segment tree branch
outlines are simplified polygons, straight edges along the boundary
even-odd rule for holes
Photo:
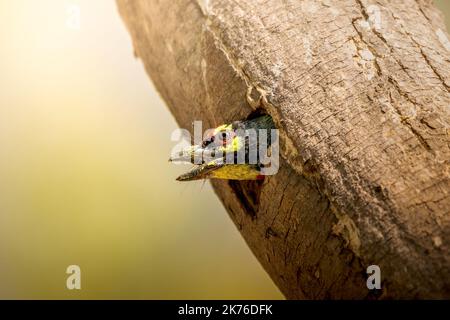
[[[280,132],[281,155],[280,172],[262,182],[212,181],[215,190],[253,252],[287,298],[450,298],[450,178],[450,125],[450,58],[441,36],[447,36],[440,13],[427,1],[369,1],[363,0],[323,1],[240,0],[218,1],[175,0],[171,1],[117,0],[120,12],[132,36],[136,53],[181,127],[190,128],[192,121],[200,119],[210,128],[222,123],[246,118],[255,108],[261,108],[272,116]],[[382,291],[368,290],[366,286],[366,268],[373,264],[381,266]]]

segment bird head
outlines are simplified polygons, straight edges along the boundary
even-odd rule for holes
[[[169,161],[174,162],[189,162],[195,164],[194,168],[176,179],[180,181],[187,181],[211,178],[239,180],[252,180],[263,179],[264,177],[261,173],[261,165],[259,148],[266,148],[270,146],[271,138],[271,129],[275,129],[271,116],[265,115],[250,120],[240,121],[236,121],[230,124],[225,124],[211,130],[207,131],[201,144],[186,147],[175,156],[170,158]],[[262,144],[261,141],[267,141]]]

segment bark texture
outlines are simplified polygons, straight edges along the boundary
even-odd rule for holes
[[[253,252],[287,298],[450,298],[450,138],[450,65],[448,36],[441,15],[430,1],[344,0],[203,0],[117,0],[120,12],[132,36],[135,51],[181,127],[190,128],[193,120],[203,120],[206,129],[222,123],[245,118],[258,107],[273,116],[280,133],[282,159],[279,173],[261,182],[213,181],[215,190]],[[373,263],[381,268],[382,290],[368,290],[366,268]]]

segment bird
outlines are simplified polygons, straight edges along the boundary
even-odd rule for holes
[[[263,180],[265,176],[262,171],[264,167],[264,162],[261,156],[265,156],[270,153],[270,148],[275,134],[276,134],[274,123],[270,115],[261,115],[247,120],[235,121],[229,124],[224,124],[206,132],[203,141],[198,145],[192,145],[185,148],[176,155],[169,159],[170,162],[188,162],[195,165],[192,169],[176,178],[179,181],[189,181],[205,179],[252,180]]]

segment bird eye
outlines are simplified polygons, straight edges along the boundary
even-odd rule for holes
[[[234,136],[234,132],[226,131],[222,132],[221,132],[217,135],[219,136],[220,144],[225,145],[231,142],[231,141]]]

